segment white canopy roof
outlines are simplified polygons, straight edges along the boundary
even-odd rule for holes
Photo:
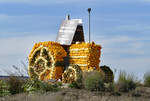
[[[80,25],[82,26],[82,19],[73,19],[69,20],[64,20],[61,25],[56,39],[56,42],[60,43],[62,45],[71,45],[73,38],[77,29],[77,26]]]

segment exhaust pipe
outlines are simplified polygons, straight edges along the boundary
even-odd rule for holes
[[[91,34],[90,30],[91,32],[90,27],[90,16],[91,8],[88,8],[89,20],[88,28],[89,30],[89,44],[90,42],[91,38],[90,40],[91,36],[90,34]]]

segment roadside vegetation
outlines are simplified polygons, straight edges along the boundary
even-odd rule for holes
[[[150,87],[150,72],[146,72],[144,75],[144,85],[148,87]]]
[[[120,71],[117,81],[109,82],[106,83],[105,80],[105,75],[102,73],[95,71],[91,71],[93,72],[84,72],[82,76],[79,81],[74,82],[71,84],[64,84],[59,81],[59,82],[52,83],[48,82],[44,82],[37,79],[32,79],[32,80],[28,78],[23,78],[23,76],[18,76],[10,75],[10,77],[9,78],[0,80],[0,97],[8,96],[13,95],[24,93],[27,94],[34,94],[36,93],[41,94],[45,94],[49,92],[60,92],[66,89],[69,89],[84,90],[88,92],[99,92],[106,93],[108,92],[112,94],[110,95],[121,96],[122,93],[125,93],[132,92],[133,97],[134,96],[141,96],[141,93],[135,88],[142,87],[150,87],[150,74],[149,72],[145,73],[144,78],[143,76],[144,82],[142,83],[132,74],[130,74],[124,71]],[[15,69],[17,70],[16,66]],[[20,71],[19,73],[21,73]],[[60,101],[62,101],[61,99]]]
[[[134,90],[140,82],[141,81],[138,81],[136,77],[132,74],[128,74],[124,71],[120,71],[118,80],[117,80],[116,84],[118,91],[125,92],[127,92],[131,90]]]

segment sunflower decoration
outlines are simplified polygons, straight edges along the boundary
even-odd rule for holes
[[[46,81],[52,79],[60,79],[64,69],[63,62],[63,58],[67,55],[66,52],[60,44],[55,42],[47,41],[49,42],[44,42],[36,43],[33,48],[28,58],[29,60],[29,64],[28,69],[29,75],[31,78],[35,78],[36,77],[41,80],[45,80]],[[59,65],[60,64],[62,65]]]
[[[64,72],[62,76],[62,82],[65,83],[74,83],[72,82],[77,81],[82,78],[82,72],[79,66],[77,65],[70,65]]]

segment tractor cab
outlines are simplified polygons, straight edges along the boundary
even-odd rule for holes
[[[85,42],[84,35],[83,26],[82,19],[70,19],[70,18],[69,14],[67,17],[66,15],[66,19],[62,21],[60,28],[58,32],[57,39],[56,37],[56,42],[60,43],[64,48],[66,51],[67,49],[71,44],[75,44],[77,42]]]

